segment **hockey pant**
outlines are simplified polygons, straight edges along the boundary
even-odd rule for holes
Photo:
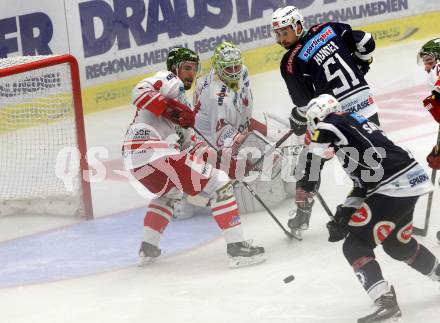
[[[132,173],[149,191],[159,196],[150,202],[144,220],[144,240],[158,247],[162,234],[170,222],[173,212],[173,203],[182,196],[182,192],[191,196],[202,195],[210,199],[210,207],[214,218],[219,228],[223,231],[226,242],[231,243],[244,241],[238,207],[233,192],[232,184],[226,173],[220,170],[213,168],[202,160],[184,152],[178,155],[165,157],[139,168],[134,169]]]
[[[349,234],[343,245],[343,253],[366,291],[373,301],[389,290],[388,284],[384,279],[379,264],[375,259],[374,248],[381,244],[385,252],[391,257],[396,260],[405,262],[411,267],[424,275],[430,275],[435,268],[436,257],[425,247],[417,242],[411,235],[412,229],[413,213],[418,197],[392,197],[379,194],[374,194],[365,200],[362,206],[351,218],[349,225]]]

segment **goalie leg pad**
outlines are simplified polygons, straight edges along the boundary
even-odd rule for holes
[[[280,176],[278,176],[271,181],[260,181],[258,180],[248,184],[258,195],[268,207],[277,205],[287,197],[287,195],[284,189],[284,184]],[[234,193],[236,197],[239,210],[241,214],[255,212],[263,210],[263,208],[260,203],[256,200],[245,186],[241,183],[237,182],[234,188]]]

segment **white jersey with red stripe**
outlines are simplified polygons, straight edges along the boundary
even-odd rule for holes
[[[440,93],[440,62],[438,62],[431,70],[428,74],[428,83],[434,88],[432,89]]]
[[[185,95],[184,87],[182,81],[169,71],[159,71],[154,76],[143,79],[136,85],[132,92],[133,104],[136,110],[134,118],[132,122],[129,126],[125,135],[123,150],[123,161],[125,169],[132,169],[146,165],[164,156],[175,155],[179,154],[181,149],[181,145],[183,141],[187,142],[192,134],[192,129],[183,129],[155,112],[158,99],[161,95],[166,98],[179,100],[181,102],[189,105]]]
[[[215,75],[214,69],[211,69],[209,73],[197,80],[194,96],[194,105],[196,114],[195,123],[195,127],[213,144],[220,149],[224,147],[225,141],[232,141],[234,137],[237,133],[245,133],[249,126],[252,113],[253,100],[252,96],[247,68],[243,65],[242,74],[238,91],[235,91],[230,88]]]

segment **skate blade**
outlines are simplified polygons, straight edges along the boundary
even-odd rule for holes
[[[358,323],[370,323],[374,322],[387,323],[404,323],[404,322],[401,316],[395,316],[382,320],[373,320],[365,318],[364,319],[360,319],[359,318]]]
[[[249,257],[229,257],[229,268],[239,268],[253,265],[261,263],[265,261],[266,259],[264,252],[263,254],[253,255],[255,256]]]
[[[155,261],[156,259],[157,258],[149,257],[140,257],[137,264],[137,267],[145,267],[149,265]]]
[[[299,229],[292,229],[291,232],[293,238],[299,241],[302,241],[303,239],[303,230]]]

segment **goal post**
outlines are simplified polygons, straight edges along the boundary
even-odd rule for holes
[[[42,213],[80,216],[90,219],[93,215],[90,185],[87,179],[88,166],[86,158],[86,142],[78,63],[72,55],[60,55],[12,57],[0,59],[0,215]],[[80,154],[72,154],[65,165],[75,165],[73,185],[67,185],[56,173],[59,154],[65,148],[70,148]]]

